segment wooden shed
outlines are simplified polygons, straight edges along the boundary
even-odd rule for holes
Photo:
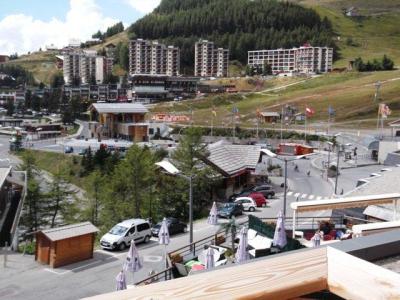
[[[46,230],[38,231],[36,234],[36,243],[35,260],[42,263],[47,264],[54,268],[74,263],[92,258],[93,254],[95,235],[99,230],[90,222],[86,222],[82,223],[76,224]]]

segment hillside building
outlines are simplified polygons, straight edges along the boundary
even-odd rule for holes
[[[326,73],[332,71],[333,53],[333,48],[323,47],[313,47],[309,45],[301,46],[303,47],[288,49],[264,50],[248,51],[248,65],[255,68],[262,68],[267,64],[271,66],[273,74],[298,72],[299,73]]]
[[[173,46],[167,46],[156,41],[151,41],[140,39],[131,40],[129,46],[129,73],[131,76],[138,75],[160,75],[175,76],[179,75],[180,63],[180,52],[178,48]]]
[[[5,63],[9,61],[9,56],[5,55],[0,55],[0,63]]]
[[[107,74],[110,74],[112,71],[113,63],[113,59],[108,57],[98,56],[95,51],[73,51],[64,53],[63,58],[63,64],[62,64],[64,76],[64,80],[67,85],[69,85],[73,83],[75,79],[79,79],[82,84],[96,83],[101,84],[104,80]]]
[[[207,77],[228,77],[229,49],[215,48],[214,43],[206,40],[199,40],[195,45],[195,59],[194,76]]]
[[[90,116],[89,129],[93,137],[100,139],[113,139],[117,138],[137,142],[144,142],[148,141],[149,132],[148,134],[149,123],[145,121],[145,115],[148,111],[142,104],[136,103],[93,103],[89,108]]]

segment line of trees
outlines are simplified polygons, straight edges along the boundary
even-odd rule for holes
[[[166,43],[181,47],[182,67],[192,67],[194,60],[194,43],[200,38],[208,39],[215,42],[217,46],[230,49],[230,58],[245,63],[247,59],[247,51],[257,49],[273,49],[282,47],[289,48],[302,45],[307,42],[317,46],[328,46],[335,47],[333,40],[333,31],[330,21],[326,18],[321,19],[315,11],[292,3],[264,0],[249,1],[245,0],[209,0],[205,1],[191,0],[163,0],[158,8],[152,13],[132,24],[129,31],[139,37],[147,39],[159,39]]]
[[[26,70],[22,67],[18,65],[12,64],[0,64],[0,73],[3,73],[14,78],[13,84],[8,80],[6,83],[8,84],[12,84],[13,86],[11,87],[16,87],[22,85],[32,85],[30,86],[36,85],[34,78],[32,73]],[[1,87],[4,83],[5,82],[0,82]]]
[[[385,54],[381,60],[375,59],[371,61],[367,60],[366,64],[361,57],[358,57],[354,62],[354,69],[355,69],[360,72],[377,71],[393,70],[394,68],[394,61],[387,56]]]
[[[122,22],[119,22],[108,28],[107,29],[103,34],[100,30],[91,36],[93,37],[91,38],[98,38],[102,40],[117,34],[124,31],[124,26]]]
[[[96,225],[101,227],[103,231],[107,230],[116,223],[125,219],[136,217],[149,218],[155,221],[159,221],[165,216],[177,217],[183,220],[188,219],[188,181],[181,177],[166,175],[154,164],[169,155],[165,150],[152,150],[147,147],[133,145],[127,152],[124,160],[116,153],[112,154],[103,148],[95,152],[89,151],[83,156],[81,163],[81,172],[75,175],[87,183],[86,200],[79,198],[79,207],[67,199],[74,197],[74,192],[69,190],[62,173],[56,174],[48,192],[44,193],[36,178],[35,158],[31,155],[25,156],[22,168],[28,172],[28,194],[24,211],[23,221],[26,227],[33,231],[44,226],[53,226],[60,220],[64,223],[90,220]],[[180,145],[170,159],[185,175],[193,177],[194,217],[206,216],[211,200],[211,189],[214,183],[218,182],[214,172],[202,162],[208,153],[201,141],[201,130],[197,128],[186,129],[186,134],[182,139]]]

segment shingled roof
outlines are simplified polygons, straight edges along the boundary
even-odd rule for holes
[[[224,176],[230,177],[245,170],[254,170],[260,158],[261,154],[260,152],[261,148],[260,146],[244,145],[236,145],[228,144],[222,141],[209,145],[208,150],[210,154],[207,158],[208,162],[212,165],[219,169]]]
[[[70,238],[74,237],[98,232],[99,230],[98,228],[94,226],[91,222],[84,222],[82,223],[74,224],[61,227],[44,230],[41,231],[48,239],[52,241],[56,241]]]

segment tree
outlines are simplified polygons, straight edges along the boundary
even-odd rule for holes
[[[125,159],[121,161],[116,167],[104,191],[104,197],[102,202],[103,206],[101,217],[104,224],[110,224],[110,220],[121,220],[134,217],[140,217],[145,213],[144,206],[150,199],[155,177],[154,170],[155,172],[154,158],[150,150],[146,147],[140,147],[134,144],[128,151]]]
[[[55,227],[57,217],[61,216],[64,217],[68,215],[71,204],[69,200],[76,192],[71,189],[65,179],[62,173],[59,171],[54,173],[51,181],[49,185],[49,191],[46,195],[47,200],[48,212],[50,219],[50,224],[51,228]]]
[[[24,209],[22,217],[22,223],[28,228],[29,232],[37,231],[40,227],[46,224],[46,219],[44,218],[45,210],[46,210],[44,197],[39,184],[35,177],[37,177],[39,174],[38,170],[35,165],[36,161],[35,158],[31,152],[25,152],[22,157],[23,162],[20,166],[20,170],[26,171],[27,181],[27,192],[24,204]]]
[[[209,154],[206,146],[202,141],[202,129],[197,127],[191,127],[186,130],[185,135],[181,139],[179,145],[172,155],[173,162],[180,171],[187,176],[193,178],[193,193],[194,215],[198,217],[203,207],[209,204],[212,193],[212,187],[215,182],[216,175],[213,169],[212,169],[205,163]],[[185,188],[186,199],[188,199],[188,183],[186,179],[182,184]]]
[[[121,67],[126,71],[129,69],[129,49],[127,44],[122,44],[121,48],[119,50],[119,62]]]
[[[95,171],[89,175],[88,181],[89,181],[87,193],[88,198],[89,202],[88,210],[89,212],[89,217],[91,221],[94,225],[98,225],[99,223],[99,215],[101,200],[102,190],[105,182],[105,178],[103,178],[101,173],[99,171]]]
[[[393,70],[394,68],[394,64],[393,60],[391,60],[388,56],[387,58],[386,53],[383,57],[382,62],[382,66],[383,70]]]
[[[264,63],[262,72],[263,76],[270,75],[272,75],[272,69],[271,64],[270,66],[266,60]]]
[[[51,83],[50,84],[53,89],[55,88],[59,88],[63,86],[65,82],[64,83],[64,78],[62,73],[59,72],[59,73],[54,74],[51,79]]]

